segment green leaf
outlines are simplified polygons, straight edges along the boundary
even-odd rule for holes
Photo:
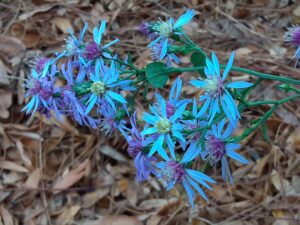
[[[263,136],[265,141],[269,142],[270,140],[268,132],[266,123],[262,123],[261,128],[262,128]]]
[[[203,52],[197,51],[192,54],[190,59],[192,64],[193,64],[194,67],[206,66],[206,56]],[[205,76],[204,69],[200,69],[202,70],[198,70],[198,73],[202,76],[200,77],[204,77]]]
[[[148,64],[145,69],[145,72],[147,79],[151,86],[152,86],[155,88],[163,88],[166,83],[169,77],[168,75],[166,66],[163,63],[159,62],[154,62],[149,64]]]

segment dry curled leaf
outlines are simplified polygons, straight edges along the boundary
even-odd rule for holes
[[[90,160],[87,159],[76,167],[76,168],[70,171],[63,177],[54,184],[53,189],[65,189],[70,187],[76,183],[83,177],[87,174],[90,169]],[[56,193],[60,192],[62,190],[57,190]]]
[[[14,221],[13,217],[10,212],[6,209],[4,205],[0,205],[0,225],[1,223],[1,218],[3,222],[3,225],[13,225],[15,224]]]
[[[124,162],[128,162],[127,161],[126,157],[119,152],[115,149],[107,145],[104,146],[100,148],[100,152],[118,161]]]
[[[5,119],[9,117],[9,113],[8,108],[11,106],[12,102],[12,93],[9,91],[0,90],[0,118],[4,118]]]
[[[20,53],[25,51],[25,47],[23,43],[18,39],[13,37],[4,35],[0,35],[0,53],[6,56],[11,57],[18,55]]]
[[[70,223],[73,219],[74,217],[79,211],[81,207],[79,205],[75,205],[65,210],[64,211],[58,218],[56,222],[56,224],[63,225],[65,225],[70,224]]]
[[[3,161],[1,162],[0,163],[0,168],[9,170],[19,172],[27,173],[29,172],[28,169],[12,161]]]
[[[108,188],[101,188],[93,192],[85,194],[82,199],[82,207],[84,208],[88,208],[92,206],[97,202],[107,195],[108,194],[110,189]]]
[[[95,221],[90,223],[90,225],[144,225],[135,217],[127,216],[123,215],[119,215],[117,216],[106,216],[101,219],[102,220]]]
[[[69,19],[64,18],[60,17],[57,17],[52,20],[52,21],[64,34],[68,34],[71,29],[73,32],[73,28],[71,24]]]

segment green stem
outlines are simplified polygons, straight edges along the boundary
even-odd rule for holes
[[[245,105],[246,103],[246,105],[251,107],[252,106],[264,105],[269,104],[276,104],[278,105],[283,104],[298,97],[300,97],[300,93],[295,95],[294,95],[284,98],[280,100],[268,100],[264,101],[250,102],[244,102]]]
[[[298,85],[300,85],[300,80],[297,80],[289,78],[282,77],[274,75],[263,73],[258,72],[251,70],[239,67],[232,66],[231,69],[233,71],[235,71],[245,73],[254,76],[264,79],[271,80],[275,80],[279,81],[293,84]],[[226,68],[226,65],[220,65],[221,70]]]
[[[267,111],[263,117],[262,116],[256,124],[255,122],[255,125],[248,129],[246,129],[244,133],[240,136],[235,137],[230,140],[227,141],[229,142],[233,142],[237,143],[239,142],[250,135],[253,132],[261,125],[266,122],[266,121],[273,113],[278,107],[281,104],[277,104],[275,105],[274,105]]]
[[[300,80],[297,80],[289,78],[279,76],[270,74],[262,73],[247,69],[239,67],[232,66],[231,70],[234,71],[245,73],[259,78],[270,80],[275,80],[287,83],[298,85],[300,85]],[[180,68],[170,68],[166,70],[166,73],[180,73],[192,71],[197,71],[205,68],[205,66],[202,66],[198,67]],[[226,65],[220,65],[221,70],[226,68]]]
[[[210,166],[210,164],[207,160],[200,170],[200,172],[204,173]]]

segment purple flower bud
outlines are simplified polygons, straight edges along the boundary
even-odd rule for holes
[[[93,40],[89,42],[86,46],[84,52],[84,57],[90,60],[91,60],[97,57],[101,56],[102,52],[102,50]]]

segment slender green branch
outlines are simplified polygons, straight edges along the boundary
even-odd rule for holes
[[[295,95],[294,95],[284,98],[280,100],[269,100],[263,101],[251,102],[247,102],[243,103],[250,107],[253,106],[263,105],[270,104],[279,104],[277,105],[283,104],[298,97],[300,97],[300,93]]]
[[[258,72],[251,70],[239,67],[232,66],[231,70],[234,71],[245,73],[250,75],[258,77],[264,79],[271,80],[275,80],[279,81],[293,84],[298,85],[300,85],[300,80],[297,80],[289,78],[279,76],[263,73]],[[220,65],[221,70],[222,69],[225,69],[226,66],[224,65]]]
[[[275,75],[262,73],[239,67],[238,67],[233,66],[230,70],[244,73],[260,78],[270,80],[275,80],[287,83],[298,85],[300,85],[300,80],[297,80],[290,78],[283,77]],[[192,71],[197,71],[205,68],[205,66],[202,66],[198,67],[180,68],[170,68],[166,70],[166,73],[180,73]],[[221,70],[226,68],[226,65],[220,65]]]
[[[266,121],[273,113],[278,107],[281,104],[275,104],[268,110],[264,116],[260,118],[258,122],[254,124],[251,128],[245,130],[243,134],[240,136],[235,137],[227,141],[230,142],[239,142],[250,135],[253,132],[261,125],[266,122]]]

